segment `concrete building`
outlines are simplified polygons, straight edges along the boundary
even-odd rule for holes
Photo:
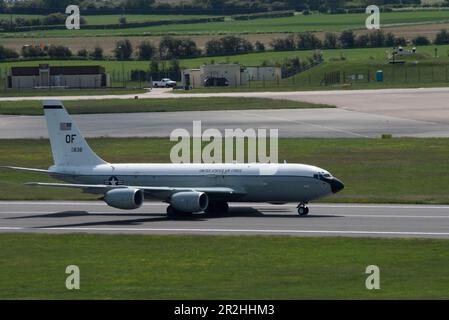
[[[100,88],[109,86],[110,80],[108,75],[103,67],[99,66],[51,66],[47,64],[42,64],[37,67],[12,67],[7,80],[7,87],[14,89],[51,88],[49,87],[60,88]]]
[[[209,78],[224,78],[228,81],[228,85],[232,87],[245,85],[250,81],[263,81],[278,80],[282,78],[280,67],[264,67],[260,66],[256,67],[249,67],[245,68],[238,64],[212,64],[208,65],[203,65],[198,69],[186,69],[181,71],[182,81],[183,86],[188,86],[192,88],[203,87],[206,79]]]
[[[279,67],[267,66],[251,66],[253,67],[248,67],[244,70],[246,70],[248,74],[248,79],[252,81],[261,81],[265,80],[270,81],[278,80],[282,78],[281,68]]]
[[[181,71],[182,78],[181,76],[182,83],[184,87],[189,86],[187,87],[196,88],[201,87],[203,86],[201,74],[201,70],[199,69],[186,69]]]
[[[209,65],[205,65],[201,66],[200,70],[203,81],[207,78],[224,78],[228,80],[229,86],[233,87],[234,86],[238,86],[243,84],[244,79],[242,79],[242,69],[239,64],[211,64]]]

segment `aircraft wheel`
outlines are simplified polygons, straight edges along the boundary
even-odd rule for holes
[[[177,210],[175,209],[170,205],[171,206],[168,206],[166,210],[167,216],[169,218],[171,218],[176,217],[177,213]]]
[[[166,210],[167,216],[169,218],[186,217],[191,215],[193,214],[189,212],[185,212],[177,210],[170,205],[169,205]]]
[[[208,207],[205,211],[206,213],[211,214],[224,214],[228,212],[229,208],[229,206],[227,202],[210,202]]]
[[[220,202],[219,204],[218,202],[217,210],[219,213],[224,214],[228,212],[229,210],[229,206],[227,202]]]
[[[307,216],[309,212],[309,208],[308,207],[304,205],[300,205],[298,208],[298,214],[301,216]]]

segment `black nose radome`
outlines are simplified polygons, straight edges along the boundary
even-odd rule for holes
[[[337,193],[343,189],[344,189],[344,185],[339,179],[335,178],[334,178],[329,181],[331,188],[331,189],[333,193]]]

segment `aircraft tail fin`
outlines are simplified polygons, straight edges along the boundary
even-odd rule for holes
[[[60,166],[94,166],[107,163],[95,154],[89,146],[63,105],[61,101],[57,100],[48,100],[43,102],[43,107],[48,129],[52,152],[55,165]]]

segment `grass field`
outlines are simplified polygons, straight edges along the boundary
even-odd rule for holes
[[[204,57],[189,59],[179,59],[180,65],[184,68],[199,68],[202,64],[219,63],[232,63],[237,62],[245,66],[255,66],[260,65],[264,62],[277,63],[281,63],[285,58],[298,57],[304,59],[313,55],[314,50],[303,50],[301,51],[285,51],[277,52],[269,51],[261,53],[254,53],[238,55],[208,57]],[[390,48],[365,48],[361,49],[344,49],[322,50],[324,60],[328,62],[339,60],[343,57],[350,62],[376,63],[385,64],[387,60],[388,54],[391,50]],[[36,66],[42,63],[47,63],[54,66],[65,65],[101,65],[111,74],[115,72],[118,76],[122,69],[122,62],[113,60],[105,61],[83,60],[37,60],[35,61],[6,62],[0,63],[0,77],[6,75],[8,69],[12,66]],[[425,59],[425,60],[449,62],[449,45],[440,45],[438,46],[426,46],[418,47],[419,56],[418,60]],[[132,60],[124,62],[124,68],[126,73],[136,69],[145,70],[149,70],[149,61],[143,61]],[[433,59],[435,48],[438,48],[438,58]]]
[[[238,21],[233,21],[228,19],[224,22],[218,22],[208,23],[206,28],[204,24],[178,24],[125,29],[105,30],[65,30],[54,30],[29,32],[7,33],[1,33],[0,37],[34,37],[89,36],[145,35],[170,34],[214,34],[237,33],[262,33],[285,32],[322,31],[340,31],[346,29],[356,29],[365,28],[366,14],[336,14],[336,15],[316,13],[308,16],[298,15],[291,17],[261,19]],[[384,27],[394,25],[447,22],[449,19],[448,11],[435,11],[428,10],[424,11],[400,12],[383,13],[381,22]],[[105,18],[92,17],[86,17],[95,23],[95,20],[100,21]]]
[[[107,88],[105,89],[64,89],[42,90],[12,90],[6,89],[0,90],[0,97],[11,97],[44,96],[80,96],[84,95],[88,96],[107,95],[114,95],[135,94],[144,93],[147,91],[143,89],[122,88],[124,89],[116,88]]]
[[[193,93],[229,92],[246,91],[277,91],[318,90],[359,89],[406,88],[437,87],[445,87],[449,86],[449,59],[440,59],[430,60],[416,64],[394,65],[382,63],[375,60],[363,62],[341,61],[327,62],[312,69],[289,78],[282,79],[277,81],[252,81],[244,86],[230,87],[225,87],[197,88],[188,92]],[[338,73],[338,81],[326,83],[326,76],[332,73]],[[376,81],[376,72],[381,69],[383,73],[383,82]],[[175,93],[186,93],[183,91],[175,91]]]
[[[194,92],[247,91],[310,90],[337,88],[344,83],[352,83],[352,89],[373,88],[386,88],[447,86],[449,82],[449,44],[439,46],[426,46],[418,47],[418,55],[405,58],[405,65],[392,65],[387,63],[390,52],[390,48],[339,49],[322,51],[325,63],[306,72],[277,81],[253,81],[243,86],[235,88],[211,88],[195,90]],[[230,56],[206,57],[179,60],[182,68],[199,68],[202,64],[219,63],[238,63],[248,66],[260,65],[265,62],[269,64],[279,64],[285,59],[291,57],[298,57],[304,60],[315,52],[307,49],[306,51],[267,52]],[[56,66],[61,65],[101,65],[110,73],[116,84],[122,85],[122,63],[118,61],[85,61],[79,60],[71,61],[44,60],[40,61],[31,61],[0,63],[0,79],[6,74],[11,66],[35,66],[41,63],[49,63]],[[131,70],[149,70],[149,62],[132,60],[124,62],[125,77],[129,77]],[[325,75],[340,70],[340,83],[323,84]],[[13,92],[5,90],[0,90],[0,96],[13,95],[33,95],[36,91]],[[144,81],[140,82],[126,81],[127,87],[144,87],[149,85]],[[375,74],[377,70],[384,70],[384,82],[379,83],[375,82]],[[355,81],[350,79],[349,76],[363,74],[363,79]],[[42,94],[57,95],[60,91],[43,92]],[[435,57],[435,49],[437,49],[437,57]],[[75,93],[71,90],[67,94]]]
[[[170,99],[142,99],[138,100],[132,99],[128,100],[116,99],[72,101],[64,101],[64,105],[71,114],[117,113],[154,112],[195,111],[228,110],[272,109],[290,109],[313,108],[331,108],[335,106],[332,106],[294,101],[259,98],[225,98],[189,98],[183,99],[181,104],[179,99],[174,98]],[[41,101],[0,102],[0,114],[11,115],[42,115],[43,113]]]
[[[449,279],[449,240],[433,240],[321,238],[230,236],[141,236],[0,234],[2,246],[0,265],[0,299],[363,299],[449,299],[447,286]],[[65,287],[67,265],[77,265],[80,269],[80,290],[69,291]],[[366,290],[365,283],[367,276],[366,267],[374,264],[380,267],[380,290]]]
[[[290,163],[299,163],[312,164],[327,169],[345,182],[344,191],[324,200],[326,202],[395,203],[449,204],[449,194],[446,189],[449,184],[449,165],[447,158],[449,151],[449,139],[435,139],[279,139],[279,161],[286,160]],[[89,140],[92,148],[107,161],[114,163],[127,162],[143,163],[148,162],[169,162],[170,149],[175,144],[167,139],[118,139],[101,138]],[[46,175],[0,169],[0,200],[23,199],[32,200],[55,199],[94,199],[89,195],[83,194],[76,190],[53,189],[23,186],[23,183],[33,181],[51,181]],[[48,168],[52,163],[50,146],[47,140],[0,140],[0,165],[9,165],[40,168]]]

